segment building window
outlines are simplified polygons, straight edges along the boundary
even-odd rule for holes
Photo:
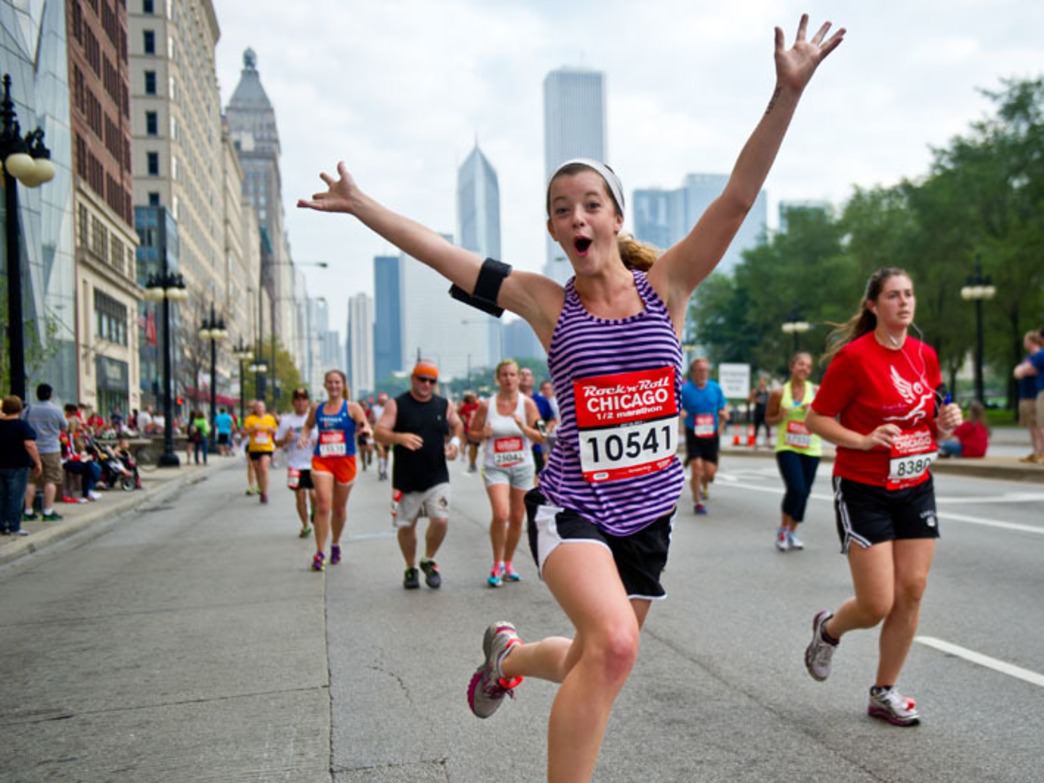
[[[156,71],[144,71],[144,77],[145,93],[148,95],[157,95],[156,78]]]
[[[150,15],[154,14],[154,0],[143,0],[143,13]]]
[[[146,131],[147,135],[152,136],[158,135],[158,113],[154,111],[146,111]]]
[[[87,247],[90,235],[89,231],[90,225],[88,208],[83,204],[78,204],[78,219],[79,239],[78,244],[82,247]]]
[[[127,324],[127,308],[117,300],[96,289],[94,295],[95,327],[97,336],[123,346],[128,345]]]
[[[151,206],[160,206],[160,192],[148,192],[148,204]]]
[[[144,53],[148,55],[155,55],[155,32],[152,30],[145,30],[143,33],[143,43]]]
[[[159,152],[147,152],[147,172],[149,176],[159,176],[160,173],[159,168]]]
[[[108,254],[109,238],[107,229],[100,219],[92,215],[91,226],[91,249],[98,258],[103,261],[107,260]]]
[[[123,266],[124,254],[124,246],[114,235],[110,244],[110,254],[109,261],[111,266],[116,269],[119,273],[123,274],[125,270]]]

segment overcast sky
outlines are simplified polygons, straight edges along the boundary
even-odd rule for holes
[[[550,69],[578,65],[606,72],[608,104],[608,161],[622,178],[628,202],[635,188],[678,187],[687,172],[727,172],[768,101],[773,87],[773,26],[783,27],[790,45],[802,10],[810,12],[813,30],[824,18],[848,29],[845,42],[822,65],[806,91],[767,185],[772,226],[779,198],[845,200],[856,186],[887,185],[928,172],[932,146],[941,147],[989,109],[978,88],[995,89],[1005,77],[1037,77],[1044,73],[1044,3],[1028,0],[915,0],[860,3],[778,0],[695,0],[511,2],[504,0],[301,0],[214,0],[221,31],[216,60],[224,105],[238,82],[245,47],[256,50],[261,80],[275,108],[282,147],[283,196],[292,251],[295,261],[329,261],[331,269],[306,268],[310,294],[328,298],[333,326],[344,336],[347,297],[359,291],[373,292],[372,256],[393,250],[351,218],[300,211],[294,202],[319,188],[318,172],[345,160],[360,186],[383,203],[441,232],[456,233],[455,172],[477,140],[499,176],[503,259],[523,269],[540,270],[545,260],[542,83]]]

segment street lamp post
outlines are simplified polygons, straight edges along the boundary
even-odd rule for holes
[[[54,178],[55,170],[50,160],[50,152],[43,144],[44,132],[39,128],[30,132],[23,138],[10,94],[11,78],[9,74],[3,74],[3,95],[0,104],[0,171],[4,171],[5,203],[6,264],[8,295],[8,343],[10,375],[10,391],[24,400],[26,396],[24,321],[22,305],[20,227],[19,222],[17,182],[27,187],[35,187]]]
[[[227,333],[223,319],[217,318],[213,302],[211,302],[209,318],[205,318],[201,324],[199,335],[204,339],[210,339],[210,419],[212,433],[212,441],[216,436],[216,344],[227,337]]]
[[[164,419],[164,449],[158,461],[159,467],[177,467],[180,463],[173,446],[172,363],[171,324],[171,313],[170,302],[175,301],[184,301],[188,299],[188,294],[183,277],[179,274],[170,272],[167,267],[167,256],[164,249],[162,254],[162,272],[150,275],[146,282],[144,297],[148,300],[162,303],[163,339],[163,377],[164,397],[163,401]]]
[[[960,292],[962,299],[975,302],[976,314],[976,346],[974,366],[974,378],[976,399],[980,402],[984,402],[983,363],[984,347],[983,318],[982,311],[983,301],[992,299],[996,295],[996,290],[989,275],[983,276],[981,270],[981,257],[976,253],[974,274],[968,277]]]
[[[797,310],[793,310],[790,314],[785,322],[780,326],[782,331],[793,335],[793,351],[796,355],[799,349],[799,335],[810,330],[811,326],[808,322],[802,320]]]
[[[245,344],[241,336],[233,349],[233,353],[239,363],[240,399],[239,409],[240,413],[239,418],[241,423],[245,417],[245,385],[244,362],[249,361],[253,358],[253,353],[248,344]]]

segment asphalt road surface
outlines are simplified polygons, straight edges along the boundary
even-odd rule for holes
[[[480,722],[466,708],[465,685],[481,658],[481,633],[491,620],[510,619],[526,639],[569,633],[568,623],[539,580],[527,552],[515,558],[525,580],[496,590],[486,588],[488,508],[480,478],[453,465],[451,531],[439,558],[444,577],[442,590],[402,590],[402,562],[389,520],[390,488],[363,472],[351,497],[344,562],[320,576],[307,572],[311,542],[298,540],[288,492],[277,487],[267,508],[244,496],[240,469],[224,469],[163,504],[0,569],[0,781],[73,781],[538,781],[544,779],[547,716],[555,690],[551,684],[528,680],[494,717]],[[826,684],[810,680],[801,661],[815,610],[834,607],[850,594],[850,580],[834,529],[827,465],[818,480],[802,532],[806,550],[781,554],[772,547],[782,487],[771,460],[725,456],[704,518],[693,515],[687,491],[682,497],[665,583],[671,595],[650,612],[637,665],[614,709],[594,779],[604,781],[1037,781],[1044,761],[1044,492],[1027,483],[936,477],[942,534],[918,633],[899,687],[918,699],[923,725],[903,730],[866,717],[866,696],[876,665],[876,632],[854,632],[844,639]]]

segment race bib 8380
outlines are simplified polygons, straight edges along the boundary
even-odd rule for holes
[[[585,480],[592,483],[628,479],[660,471],[668,467],[676,457],[678,442],[678,407],[675,392],[675,371],[672,366],[653,369],[591,377],[574,381],[574,394],[581,466]]]

